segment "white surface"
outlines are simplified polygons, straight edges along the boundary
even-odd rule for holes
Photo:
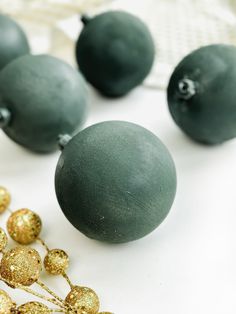
[[[217,147],[207,147],[193,143],[180,132],[169,115],[164,93],[139,87],[125,98],[117,100],[104,99],[91,91],[90,103],[91,107],[88,125],[104,120],[117,119],[131,121],[148,128],[161,138],[170,150],[175,160],[178,174],[178,190],[174,205],[167,219],[155,232],[141,240],[123,245],[108,245],[87,239],[70,225],[61,212],[54,193],[54,172],[59,153],[48,155],[35,155],[21,148],[8,139],[4,134],[0,134],[0,169],[1,185],[5,185],[13,195],[12,210],[27,206],[39,213],[44,223],[42,236],[51,248],[59,247],[66,250],[71,258],[69,274],[74,282],[94,288],[101,298],[101,310],[111,311],[116,314],[191,314],[235,314],[236,306],[235,292],[236,272],[236,227],[235,189],[236,167],[236,140]],[[48,277],[44,275],[43,279],[63,297],[68,290],[62,279]],[[20,292],[9,290],[16,301],[23,302],[32,298]],[[6,214],[1,219],[0,225],[4,226]],[[6,287],[0,282],[0,288]]]

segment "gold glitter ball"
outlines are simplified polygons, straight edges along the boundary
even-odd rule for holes
[[[11,199],[10,193],[3,187],[0,187],[0,214],[2,213],[9,207]]]
[[[12,239],[16,241],[17,243],[26,245],[30,244],[36,240],[39,235],[41,231],[42,225],[40,217],[35,213],[32,211],[28,209],[24,208],[16,211],[12,213],[7,222],[7,228],[8,232]]]
[[[22,305],[17,308],[17,314],[47,314],[51,313],[50,309],[46,306],[43,304],[39,302],[29,302]]]
[[[8,240],[7,236],[5,232],[1,227],[0,230],[0,252],[1,252],[6,248],[8,241]]]
[[[98,313],[100,304],[99,299],[96,293],[91,289],[86,287],[74,286],[66,298],[65,301],[76,309],[78,313],[83,313],[83,311],[87,314],[96,314]]]
[[[15,305],[8,294],[3,290],[0,289],[0,314],[9,314],[13,313],[13,311],[15,307]]]
[[[0,265],[0,273],[3,278],[12,283],[11,286],[15,284],[21,284],[25,286],[29,286],[38,280],[40,273],[42,269],[42,264],[40,256],[38,252],[34,249],[22,246],[18,246],[4,253]]]
[[[69,257],[65,251],[58,249],[53,249],[48,252],[44,260],[44,266],[47,272],[53,275],[60,275],[65,273],[69,265]]]

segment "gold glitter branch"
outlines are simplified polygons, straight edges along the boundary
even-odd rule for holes
[[[8,280],[4,278],[0,275],[0,280],[1,280],[11,287],[22,290],[39,298],[43,300],[58,306],[61,307],[61,303],[57,302],[55,299],[49,298],[27,287]]]
[[[0,289],[0,314],[47,314],[55,312],[70,314],[113,314],[109,312],[99,312],[100,304],[98,296],[92,289],[76,285],[73,285],[66,272],[69,266],[69,257],[67,253],[60,249],[50,249],[42,238],[39,237],[42,227],[42,222],[40,217],[35,213],[29,209],[23,208],[13,212],[9,208],[11,197],[9,193],[4,187],[0,187],[0,214],[8,210],[10,213],[7,223],[7,229],[10,237],[20,245],[7,251],[8,238],[4,230],[0,227],[0,252],[3,254],[0,262],[0,280],[4,282],[12,288],[16,288],[24,291],[54,305],[58,306],[58,309],[51,309],[42,303],[38,302],[28,302],[17,307],[8,294],[4,291]],[[64,300],[48,287],[40,280],[40,276],[43,266],[48,273],[52,275],[62,275],[71,287],[69,292]],[[46,249],[46,255],[42,261],[38,251],[30,247],[25,246],[37,241]],[[34,283],[41,287],[41,289],[52,297],[48,297],[29,288]]]

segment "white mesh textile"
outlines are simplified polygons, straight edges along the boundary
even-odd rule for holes
[[[187,54],[191,51],[201,46],[213,43],[223,43],[236,44],[236,0],[129,0],[35,0],[0,0],[0,11],[5,12],[14,16],[23,23],[31,36],[35,52],[48,52],[60,57],[65,58],[70,63],[74,64],[73,48],[75,39],[78,35],[79,29],[78,14],[82,12],[88,12],[93,14],[110,9],[120,9],[127,10],[141,17],[149,26],[156,44],[157,57],[152,73],[145,82],[145,86],[157,88],[165,88],[167,84],[171,72],[176,64]]]

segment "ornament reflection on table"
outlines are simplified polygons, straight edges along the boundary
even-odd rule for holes
[[[0,289],[0,314],[12,314],[10,313],[21,314],[25,313],[32,314],[46,314],[54,312],[58,312],[70,314],[113,314],[109,312],[99,312],[100,302],[98,296],[92,289],[85,287],[72,284],[66,272],[69,265],[69,258],[66,252],[60,249],[54,249],[50,250],[46,244],[40,237],[41,228],[42,224],[39,216],[30,210],[26,208],[13,212],[9,209],[10,199],[10,194],[4,187],[0,187],[0,201],[1,213],[7,210],[11,213],[7,223],[7,229],[11,238],[20,245],[8,250],[7,248],[8,238],[4,230],[0,227],[0,251],[2,255],[0,262],[0,280],[6,283],[9,287],[22,290],[58,307],[53,309],[40,302],[33,301],[17,306],[10,297],[4,290]],[[43,265],[48,274],[64,276],[69,285],[70,291],[64,300],[44,284],[40,279],[40,275]],[[43,262],[38,252],[33,248],[24,245],[31,244],[36,241],[42,244],[47,252]],[[37,284],[43,290],[52,297],[48,297],[30,288],[32,284]]]

